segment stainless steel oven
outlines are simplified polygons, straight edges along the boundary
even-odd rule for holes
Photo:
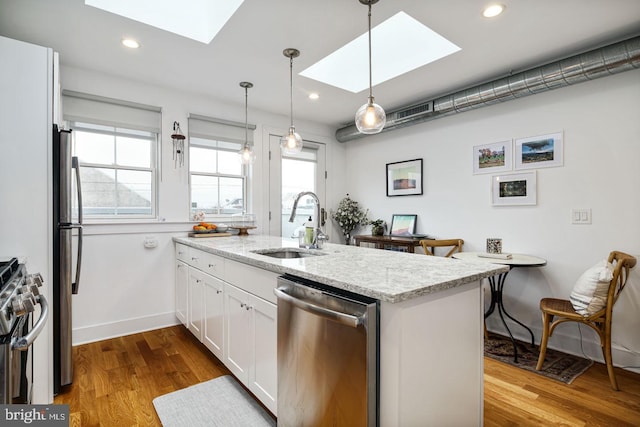
[[[28,275],[25,266],[19,263],[16,257],[8,260],[0,260],[0,404],[31,404],[33,377],[33,363],[32,344],[37,337],[44,328],[48,317],[48,306],[45,297],[39,293],[39,288],[42,284],[42,277],[38,274]],[[40,312],[38,320],[34,323],[33,317],[40,305]]]

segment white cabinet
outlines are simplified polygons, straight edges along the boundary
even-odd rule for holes
[[[209,350],[217,357],[223,361],[224,318],[224,293],[223,295],[224,282],[217,278],[208,275],[204,275],[204,308],[203,325],[204,327],[202,341]]]
[[[188,322],[188,330],[202,342],[203,336],[204,292],[205,274],[194,268],[189,268],[189,274],[188,285],[189,293]]]
[[[250,346],[253,351],[253,358],[250,365],[248,387],[275,415],[277,408],[277,305],[253,296],[250,303],[253,307],[252,326],[252,342]]]
[[[248,387],[251,392],[259,398],[266,407],[276,414],[277,402],[277,306],[229,284],[225,284],[226,327],[225,356],[224,363],[236,377]]]
[[[276,285],[278,274],[244,264],[177,243],[176,248],[176,316],[215,356],[219,358],[236,377],[272,412],[276,415],[277,405],[277,309],[273,292]]]
[[[183,325],[188,326],[188,282],[189,276],[188,265],[182,261],[176,259],[175,282],[175,294],[176,316]]]
[[[249,375],[249,366],[251,358],[251,348],[250,350],[251,339],[250,335],[251,329],[251,317],[248,293],[232,285],[225,284],[225,293],[224,293],[226,312],[225,342],[224,363],[237,378],[246,385],[248,383]]]

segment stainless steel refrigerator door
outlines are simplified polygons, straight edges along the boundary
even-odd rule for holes
[[[70,225],[69,227],[60,227],[60,283],[58,307],[59,313],[59,330],[60,366],[60,385],[63,386],[73,383],[72,324],[72,229]]]
[[[371,427],[377,425],[377,327],[377,304],[363,304],[328,295],[323,292],[279,279],[279,285],[275,292],[278,298],[278,425],[284,427],[301,427],[336,425]]]
[[[70,138],[70,132],[66,131],[59,131],[59,164],[57,169],[59,176],[59,221],[60,225],[69,225],[73,223],[72,210],[72,150]]]

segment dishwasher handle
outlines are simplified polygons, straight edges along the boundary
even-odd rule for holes
[[[364,316],[356,316],[340,312],[316,305],[294,297],[288,294],[281,289],[277,288],[274,288],[274,293],[276,297],[285,301],[303,310],[335,322],[351,327],[356,328],[364,323]]]

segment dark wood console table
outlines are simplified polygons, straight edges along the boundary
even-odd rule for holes
[[[414,248],[420,246],[419,241],[428,237],[421,238],[399,237],[385,235],[381,236],[365,235],[356,235],[354,238],[356,246],[360,246],[361,242],[369,243],[373,243],[377,249],[383,249],[387,246],[400,247],[405,247],[409,253],[414,253]]]

